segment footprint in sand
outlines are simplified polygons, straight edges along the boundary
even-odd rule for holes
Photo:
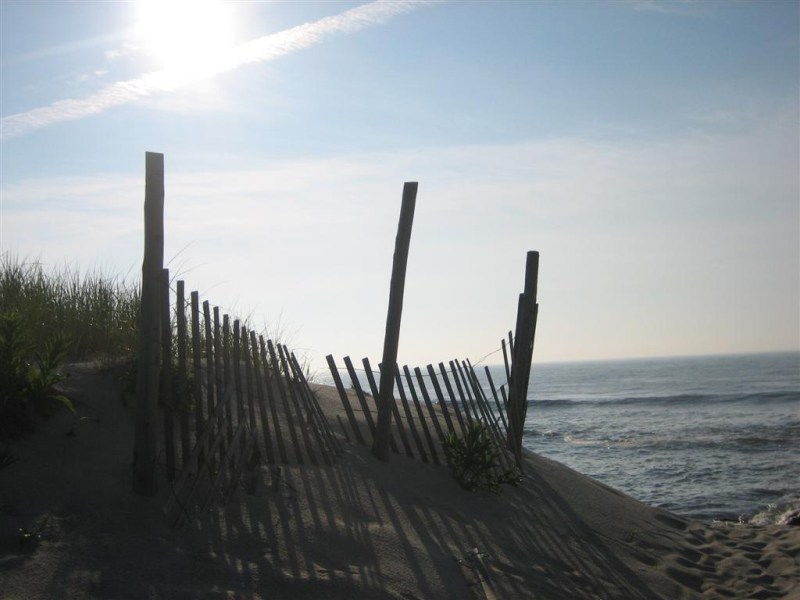
[[[690,569],[695,569],[709,573],[716,573],[716,568],[712,566],[704,565],[696,561],[692,561],[682,557],[676,558],[676,562],[680,565]]]
[[[703,575],[692,573],[669,565],[665,570],[665,574],[680,584],[700,593],[704,580]]]

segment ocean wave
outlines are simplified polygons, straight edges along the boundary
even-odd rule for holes
[[[614,406],[651,405],[660,407],[667,406],[720,404],[735,403],[789,403],[800,402],[800,391],[794,390],[730,394],[685,394],[666,396],[642,396],[584,399],[539,399],[535,398],[527,400],[529,407],[542,409],[551,408],[577,408],[601,405]]]
[[[767,504],[764,508],[749,516],[741,515],[736,520],[730,519],[724,519],[716,521],[717,524],[726,526],[733,525],[747,524],[757,526],[782,525],[786,526],[796,524],[798,518],[800,518],[800,497],[795,496],[786,496],[779,501]]]

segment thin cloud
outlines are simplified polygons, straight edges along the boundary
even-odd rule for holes
[[[628,3],[636,10],[673,15],[696,15],[700,14],[701,10],[698,4],[695,0],[628,0]]]
[[[0,121],[0,141],[4,141],[59,122],[79,119],[100,113],[109,108],[131,102],[158,93],[169,92],[197,81],[210,78],[246,65],[267,62],[318,44],[331,35],[355,32],[373,26],[382,24],[395,17],[431,3],[436,0],[379,0],[341,13],[247,42],[224,53],[214,62],[192,71],[164,70],[145,74],[137,78],[112,84],[86,99],[69,99],[58,101],[46,106],[4,117]]]

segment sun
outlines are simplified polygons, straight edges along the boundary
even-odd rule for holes
[[[162,69],[186,71],[202,70],[204,66],[214,61],[226,50],[234,45],[234,26],[231,5],[219,0],[138,0],[136,13],[135,36],[141,48],[157,62]]]

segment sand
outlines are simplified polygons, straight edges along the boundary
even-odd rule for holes
[[[279,474],[265,465],[256,472],[257,485],[252,495],[239,488],[226,507],[218,505],[172,532],[162,511],[170,487],[163,482],[156,498],[141,498],[130,493],[133,408],[122,404],[120,386],[110,376],[84,366],[75,366],[66,387],[78,406],[80,420],[64,412],[41,424],[36,434],[11,444],[20,460],[0,472],[0,598],[10,600],[46,598],[170,599],[379,598],[417,599],[519,598],[560,599],[800,598],[800,528],[786,526],[714,525],[694,522],[648,506],[553,461],[526,453],[524,482],[499,496],[470,494],[459,487],[446,468],[395,455],[388,464],[375,460],[367,449],[343,442],[345,450],[334,467],[283,466]],[[339,404],[332,389],[316,385],[324,411],[332,416]],[[20,528],[34,535],[21,537]]]

